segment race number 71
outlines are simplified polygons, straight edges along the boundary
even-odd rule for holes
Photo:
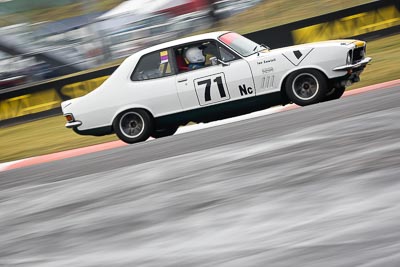
[[[200,105],[205,105],[217,102],[224,101],[229,99],[229,94],[227,90],[226,85],[225,78],[223,73],[219,73],[211,76],[203,77],[199,79],[194,80],[196,92]]]

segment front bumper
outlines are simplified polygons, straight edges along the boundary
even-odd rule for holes
[[[372,59],[373,58],[367,57],[362,60],[354,64],[350,64],[342,66],[337,67],[332,70],[334,71],[340,71],[356,69],[361,67],[365,67]]]
[[[337,71],[347,71],[346,75],[336,78],[331,81],[333,86],[333,87],[337,88],[350,86],[352,84],[360,81],[360,76],[363,71],[368,63],[372,60],[370,57],[367,57],[358,62],[355,63],[337,67],[332,70]]]

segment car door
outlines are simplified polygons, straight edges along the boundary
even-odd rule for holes
[[[147,109],[152,112],[153,116],[157,117],[173,113],[180,112],[182,108],[176,88],[176,79],[175,74],[176,70],[171,62],[171,49],[162,49],[164,50],[155,51],[145,55],[140,59],[131,76],[131,81],[129,84],[129,96],[128,93],[122,101],[131,101]]]
[[[183,109],[188,110],[231,101],[247,98],[255,95],[254,84],[250,68],[247,62],[218,42],[214,41],[208,41],[207,45],[212,46],[213,50],[208,57],[205,66],[198,69],[180,71],[176,77],[177,90]],[[211,63],[210,57],[215,57],[221,61],[216,65]],[[201,43],[191,44],[194,45],[204,46],[205,41]]]

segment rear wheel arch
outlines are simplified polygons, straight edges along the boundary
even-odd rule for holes
[[[112,124],[112,129],[119,138],[123,141],[130,144],[139,142],[147,140],[150,136],[153,131],[154,127],[154,118],[151,112],[146,109],[142,108],[130,108],[125,110],[120,111],[114,118]]]
[[[114,115],[111,120],[111,124],[113,131],[113,124],[116,119],[123,113],[130,110],[143,110],[143,111],[148,113],[153,119],[153,120],[155,119],[153,114],[148,108],[140,106],[126,106],[128,107],[123,107],[115,111]]]

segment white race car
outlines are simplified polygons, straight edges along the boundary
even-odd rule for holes
[[[109,78],[99,87],[85,96],[63,102],[61,106],[67,120],[66,127],[74,129],[76,133],[84,135],[104,135],[114,133],[122,140],[128,143],[133,143],[145,140],[150,136],[157,138],[174,134],[179,126],[192,122],[207,122],[239,115],[267,108],[276,105],[283,105],[292,102],[302,106],[340,98],[348,85],[359,80],[359,76],[371,58],[365,57],[366,42],[356,40],[335,40],[294,46],[271,50],[267,47],[256,43],[234,32],[213,32],[172,41],[142,50],[127,58]]]

